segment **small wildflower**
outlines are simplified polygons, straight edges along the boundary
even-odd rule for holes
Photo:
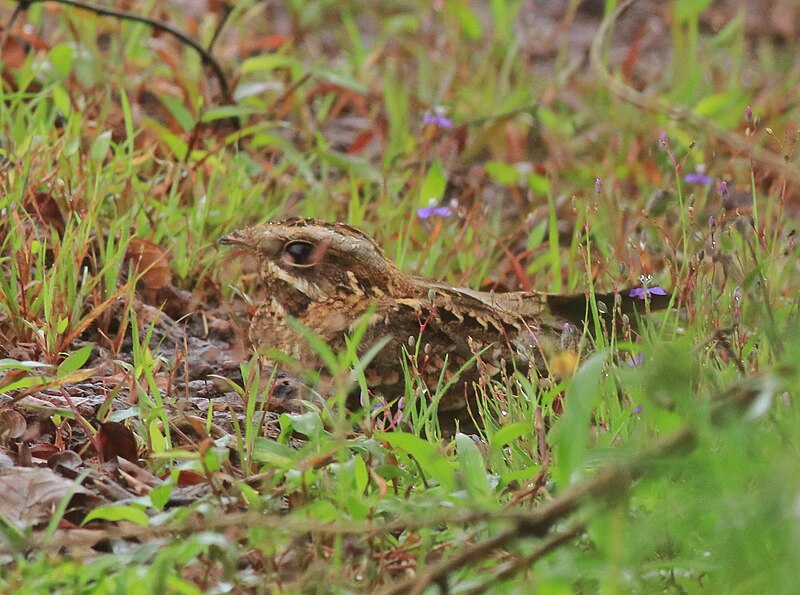
[[[644,353],[638,353],[633,355],[632,355],[631,359],[627,362],[628,367],[638,367],[643,363],[644,359]]]
[[[670,141],[669,137],[666,132],[662,132],[659,138],[660,145],[664,148],[668,150],[670,145]]]
[[[753,122],[753,114],[752,109],[750,105],[747,105],[745,109],[745,120],[748,124]]]
[[[708,220],[708,224],[710,228],[715,229],[717,224],[717,220],[715,216],[711,215]]]
[[[434,126],[439,128],[446,129],[452,128],[452,120],[442,115],[433,113],[426,113],[423,118],[423,126]]]
[[[373,414],[381,411],[388,410],[389,406],[388,402],[382,399],[380,399],[372,404],[372,408],[371,410]],[[364,404],[362,401],[362,407]]]
[[[603,184],[602,179],[598,177],[595,181],[595,190],[597,194],[601,193],[603,188]]]
[[[722,181],[719,185],[719,191],[723,198],[727,198],[729,194],[728,185],[727,181]]]
[[[659,286],[652,287],[647,287],[635,288],[631,289],[629,293],[629,297],[637,299],[646,300],[649,296],[654,295],[664,296],[668,294],[664,289]]]
[[[433,216],[437,216],[446,217],[452,216],[453,212],[451,208],[447,206],[435,207],[437,206],[429,206],[427,207],[422,207],[417,209],[417,214],[420,219],[428,219]]]
[[[712,183],[712,179],[708,176],[701,170],[694,171],[696,172],[686,174],[684,177],[684,181],[691,184],[696,184],[707,185]]]
[[[633,410],[631,413],[631,415],[638,415],[642,412],[643,408],[641,405],[637,405]]]

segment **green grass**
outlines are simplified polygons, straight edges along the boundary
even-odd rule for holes
[[[2,513],[0,587],[8,592],[406,592],[419,589],[465,592],[793,592],[798,545],[798,312],[794,201],[798,185],[795,120],[776,90],[797,89],[791,48],[745,34],[741,17],[714,34],[700,26],[699,3],[676,1],[671,39],[679,48],[641,99],[618,90],[633,83],[602,51],[612,82],[570,61],[567,37],[557,39],[554,73],[544,76],[525,45],[520,2],[382,3],[287,2],[279,29],[259,26],[258,6],[237,6],[214,49],[234,85],[234,103],[222,106],[196,54],[146,27],[37,3],[20,17],[42,43],[2,69],[0,116],[0,394],[13,409],[57,425],[56,435],[12,436],[0,411],[0,443],[19,465],[27,449],[46,441],[80,454],[97,502],[62,503],[55,521],[20,527]],[[157,314],[163,284],[190,293],[186,324],[212,324],[215,316],[246,325],[249,303],[264,297],[250,266],[217,248],[218,237],[240,226],[295,215],[350,222],[372,234],[403,270],[461,285],[601,292],[647,283],[673,288],[681,306],[593,338],[575,337],[582,358],[574,376],[569,353],[549,379],[493,378],[482,385],[477,440],[460,433],[446,441],[415,369],[420,353],[413,348],[398,366],[408,384],[402,410],[347,414],[341,406],[350,381],[365,383],[354,340],[342,354],[315,345],[338,384],[331,400],[312,400],[306,411],[266,415],[265,402],[276,403],[255,360],[243,354],[240,378],[216,379],[242,403],[236,407],[215,400],[198,412],[178,354],[163,335]],[[142,473],[128,499],[98,491],[98,447],[103,421],[123,422],[137,441]],[[74,397],[94,382],[99,413],[89,416]],[[104,547],[81,546],[78,526],[88,518]],[[452,129],[424,126],[423,115],[441,112],[453,121]],[[452,216],[417,217],[432,199]],[[197,33],[207,43],[218,15],[207,14]],[[163,7],[180,28],[190,25],[175,7]],[[701,165],[710,184],[685,181]],[[735,133],[741,144],[732,146],[720,132]],[[722,208],[735,193],[742,206]],[[760,121],[744,121],[748,104]],[[442,387],[426,387],[435,401]]]

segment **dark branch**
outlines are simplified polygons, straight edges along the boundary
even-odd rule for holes
[[[164,22],[121,10],[99,6],[75,0],[47,0],[89,11],[101,16],[108,16],[145,24],[155,29],[169,34],[196,51],[200,56],[204,64],[211,68],[218,80],[223,97],[225,101],[231,101],[230,90],[226,77],[219,64],[210,53],[196,41],[181,31]],[[18,5],[25,9],[36,2],[41,2],[46,0],[21,0]]]

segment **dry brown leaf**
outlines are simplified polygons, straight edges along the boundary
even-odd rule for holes
[[[172,272],[167,251],[155,243],[139,238],[132,238],[128,246],[127,255],[130,261],[146,290],[157,291],[171,282]]]
[[[131,462],[136,463],[138,460],[138,449],[135,437],[132,431],[124,425],[118,422],[111,421],[102,423],[96,437],[97,443],[100,447],[100,458],[104,462],[114,459],[118,456]]]
[[[49,521],[56,507],[73,487],[76,494],[89,494],[88,490],[80,486],[75,486],[73,481],[66,479],[47,468],[8,467],[0,470],[0,492],[3,496],[0,500],[0,514],[7,521],[21,530]]]
[[[13,410],[5,409],[0,412],[0,443],[5,443],[11,440],[14,440],[24,435],[27,429],[27,422],[21,414]]]

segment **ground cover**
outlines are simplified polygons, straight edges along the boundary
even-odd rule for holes
[[[798,201],[797,10],[790,2],[590,2],[318,2],[126,5],[125,10],[167,25],[156,25],[57,3],[3,4],[0,104],[0,472],[3,590],[17,592],[515,592],[792,591],[798,547],[798,276],[795,231]],[[410,380],[401,415],[377,411],[345,418],[334,397],[298,403],[299,380],[260,370],[246,343],[248,320],[264,295],[253,262],[218,246],[219,237],[246,224],[299,215],[346,222],[368,231],[405,272],[482,289],[602,293],[632,286],[668,288],[675,296],[673,308],[640,321],[575,338],[545,381],[524,376],[484,386],[485,407],[503,410],[480,423],[476,433],[444,440],[420,384]],[[346,379],[354,361],[346,354],[329,354],[331,376]],[[172,30],[199,41],[194,48]]]

